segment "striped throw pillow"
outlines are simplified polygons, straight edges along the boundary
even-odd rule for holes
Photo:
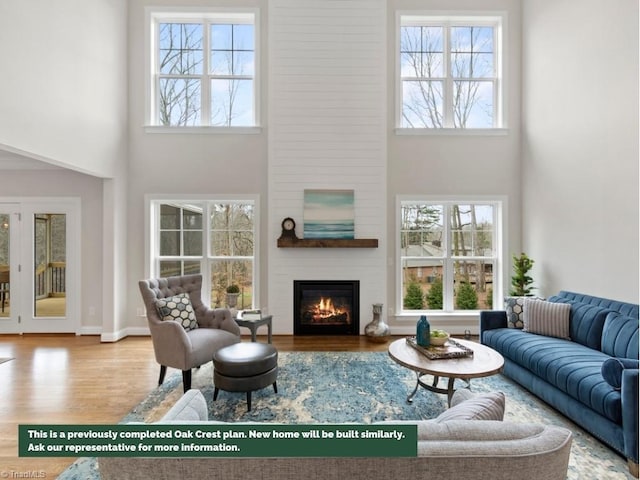
[[[568,339],[570,338],[570,328],[569,324],[571,305],[564,303],[556,303],[533,299],[526,299],[524,306],[524,331],[537,334],[554,337]]]
[[[538,297],[516,296],[508,296],[504,298],[504,305],[507,316],[507,324],[508,328],[513,328],[522,329],[524,325],[524,304],[527,298],[533,298],[543,300],[543,298]]]

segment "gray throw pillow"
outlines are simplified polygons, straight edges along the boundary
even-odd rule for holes
[[[466,390],[460,390],[455,393],[452,402],[452,406],[435,419],[436,424],[454,420],[487,420],[502,421],[504,417],[505,405],[505,396],[503,392],[493,392],[475,395],[467,390],[468,393],[463,394],[463,398],[456,398],[459,392],[462,394]]]
[[[156,308],[160,317],[164,321],[176,321],[181,324],[186,331],[192,330],[198,328],[197,319],[196,321],[195,313],[188,294],[186,292],[181,294],[156,300]]]
[[[533,299],[526,299],[524,307],[524,331],[557,338],[570,339],[570,315],[571,305],[566,303],[556,303]]]
[[[542,300],[542,298],[538,297],[516,296],[508,296],[504,298],[504,305],[507,316],[507,324],[508,328],[513,328],[522,329],[524,326],[524,304],[526,299],[531,298]]]

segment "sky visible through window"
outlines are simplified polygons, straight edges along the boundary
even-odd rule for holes
[[[493,128],[495,123],[496,55],[494,26],[460,25],[456,26],[407,23],[400,26],[400,72],[402,87],[402,104],[401,127],[409,128]]]
[[[254,107],[255,57],[254,24],[212,23],[161,22],[159,26],[158,47],[158,122],[163,125],[174,126],[199,126],[205,124],[216,126],[252,126],[256,124]]]

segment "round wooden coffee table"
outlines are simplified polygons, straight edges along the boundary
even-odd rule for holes
[[[407,396],[407,402],[411,403],[420,385],[421,386],[436,393],[447,394],[449,405],[454,391],[454,384],[456,379],[466,380],[468,387],[470,379],[489,376],[499,373],[503,368],[504,360],[501,354],[482,344],[456,338],[455,341],[472,350],[473,356],[448,359],[441,359],[431,360],[408,344],[404,337],[391,343],[388,349],[389,356],[399,364],[416,372],[416,385],[413,391]],[[446,389],[438,386],[441,377],[449,378]],[[432,375],[433,379],[431,383],[426,383],[422,378],[427,375]]]

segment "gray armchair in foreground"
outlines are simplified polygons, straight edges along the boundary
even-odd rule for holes
[[[156,359],[160,366],[159,384],[163,383],[167,367],[176,368],[182,371],[184,393],[191,388],[191,369],[212,361],[215,352],[219,349],[240,342],[240,330],[228,309],[211,309],[202,302],[201,292],[202,288],[202,276],[198,274],[164,278],[141,280],[138,285],[145,304],[147,317]],[[158,300],[169,299],[186,294],[188,296],[197,324],[187,329],[178,321],[163,319],[158,309]]]

